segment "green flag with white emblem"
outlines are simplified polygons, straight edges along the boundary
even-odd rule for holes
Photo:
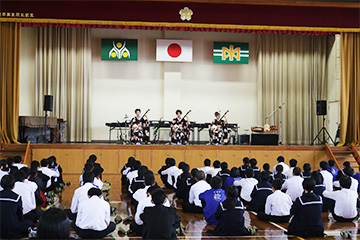
[[[120,61],[137,61],[138,59],[138,43],[137,39],[101,39],[101,60]]]
[[[249,44],[247,43],[233,42],[214,42],[213,55],[213,62],[215,63],[236,64],[248,64],[249,62]]]

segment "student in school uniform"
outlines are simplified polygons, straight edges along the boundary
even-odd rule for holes
[[[0,183],[2,178],[2,177],[9,174],[7,170],[8,170],[7,163],[5,160],[0,160]],[[3,190],[1,186],[0,187],[0,191],[2,191]]]
[[[260,175],[260,182],[256,185],[255,186],[251,194],[252,199],[249,206],[247,208],[248,211],[260,212],[264,212],[265,210],[265,206],[266,200],[269,195],[273,193],[272,186],[270,182],[269,183],[270,176],[269,172],[263,171]]]
[[[19,169],[15,166],[14,165],[14,159],[10,157],[6,160],[8,165],[8,169],[9,167],[8,173],[12,175],[13,173],[14,175],[14,171],[15,172]]]
[[[84,164],[84,167],[82,172],[79,178],[80,187],[81,186],[84,184],[83,178],[83,174],[86,172],[93,172],[94,168],[94,167],[93,163],[88,162]]]
[[[271,182],[276,179],[280,179],[282,182],[283,183],[285,182],[286,178],[286,177],[283,173],[284,166],[283,168],[283,166],[279,164],[279,165],[276,166],[276,173],[272,175],[271,179],[270,177],[270,182]]]
[[[273,174],[270,170],[270,164],[269,163],[265,163],[264,165],[263,163],[263,171],[264,171],[269,173],[270,179],[273,179],[272,178]],[[270,181],[272,181],[270,180],[268,180]]]
[[[46,187],[46,185],[48,181],[50,178],[46,175],[41,172],[43,171],[39,171],[40,167],[40,163],[38,161],[34,160],[33,160],[30,165],[31,170],[32,169],[36,169],[37,173],[38,173],[38,177],[42,180],[45,185],[45,188],[42,190],[45,191]]]
[[[100,166],[102,165],[96,162],[97,160],[97,156],[95,154],[91,154],[93,155],[90,155],[87,161],[88,162],[92,163],[94,165],[94,169],[99,169],[101,173],[101,175],[104,171],[104,169]]]
[[[110,221],[110,204],[103,199],[101,190],[97,188],[93,187],[88,190],[88,199],[86,199],[79,205],[77,217],[75,222],[72,222],[72,226],[75,231],[79,237],[84,238],[98,239],[106,236],[114,231],[116,227],[115,223]]]
[[[354,173],[354,169],[350,167],[346,167],[341,171],[344,177],[345,176],[349,176],[351,180],[351,183],[350,190],[352,190],[356,192],[359,192],[359,183],[354,177],[353,179]],[[340,189],[340,185],[339,181],[335,181],[333,184],[336,189]]]
[[[327,202],[325,201],[324,200],[323,192],[325,191],[325,185],[323,183],[323,179],[322,174],[321,174],[317,171],[313,171],[311,175],[311,178],[314,179],[316,184],[314,190],[313,189],[314,194],[315,194],[322,197],[323,201],[322,210],[322,212],[326,212],[328,211]]]
[[[257,160],[255,158],[251,158],[250,161],[250,168],[252,168],[254,173],[254,178],[258,180],[259,182],[260,178],[260,175],[261,171],[259,167],[255,166],[257,165]]]
[[[340,181],[341,190],[335,191],[327,191],[327,190],[323,192],[323,196],[326,198],[328,206],[333,218],[337,221],[342,222],[352,222],[357,216],[357,202],[358,196],[357,192],[350,190],[351,182],[352,182],[350,176],[343,176]]]
[[[221,165],[221,170],[218,174],[217,176],[219,176],[222,180],[222,181],[224,184],[227,178],[228,177],[230,176],[230,172],[228,168],[228,163],[226,162],[222,162]]]
[[[130,158],[129,156],[127,163],[125,164],[121,170],[122,177],[121,178],[121,182],[123,186],[128,186],[127,175],[132,169],[133,166],[135,162],[135,158],[131,156]]]
[[[287,164],[283,163],[285,162],[285,160],[283,156],[279,156],[277,159],[277,163],[278,162],[274,167],[273,166],[272,173],[275,175],[277,171],[276,170],[276,166],[280,165],[283,166],[283,173],[287,172],[290,168]]]
[[[329,165],[327,161],[321,161],[320,164],[320,172],[322,175],[324,179],[324,184],[327,192],[328,191],[333,191],[333,175],[329,172],[328,171]]]
[[[199,169],[199,170],[204,171],[204,172],[207,176],[212,169],[213,171],[213,167],[211,167],[211,160],[209,159],[205,159],[204,162],[204,167],[200,168]]]
[[[204,192],[199,195],[199,198],[203,204],[201,205],[205,208],[203,208],[204,216],[207,223],[212,225],[216,225],[219,223],[218,222],[215,218],[215,213],[220,202],[222,202],[226,199],[225,192],[222,188],[221,190],[222,185],[222,181],[220,177],[216,176],[216,177],[212,178],[210,183],[211,187],[212,188]]]
[[[308,163],[304,163],[303,167],[303,171],[302,176],[305,180],[305,178],[310,178],[312,173],[311,170],[311,165]]]
[[[21,163],[22,161],[22,160],[21,156],[16,156],[12,159],[14,159],[14,164],[12,165],[18,168],[19,171],[22,167],[27,167],[27,165]]]
[[[225,189],[228,185],[229,185],[234,183],[234,181],[238,181],[242,179],[240,176],[240,172],[238,168],[237,167],[233,167],[230,171],[230,176],[226,178],[226,180],[224,184],[223,183]]]
[[[149,171],[147,166],[142,165],[138,170],[138,176],[132,181],[133,182],[129,185],[128,190],[129,191],[131,195],[139,189],[144,187],[144,177],[147,171]]]
[[[211,177],[214,177],[218,175],[218,174],[221,170],[221,164],[219,160],[215,160],[213,163],[213,169],[208,172],[208,175],[211,175]]]
[[[147,189],[155,185],[155,179],[153,175],[151,174],[147,174],[146,176],[145,174],[144,184],[144,188],[141,188],[136,191],[133,195],[134,200],[136,201],[136,206],[138,202],[139,202],[143,199],[147,197]]]
[[[219,222],[213,231],[207,231],[215,236],[243,236],[250,235],[249,231],[244,225],[245,221],[244,216],[244,209],[245,209],[244,205],[238,197],[239,193],[237,188],[233,185],[228,185],[225,190],[226,198],[225,202],[220,202],[216,212],[215,217]]]
[[[294,169],[297,165],[297,160],[295,159],[290,159],[289,163],[290,165],[290,169],[288,171],[284,172],[284,174],[286,177],[288,179],[293,177],[293,171]]]
[[[335,166],[335,161],[331,159],[328,162],[329,166],[328,170],[333,176],[333,181],[336,181],[336,177],[338,173],[338,169]]]
[[[345,168],[350,168],[351,166],[350,162],[349,161],[345,161],[344,163],[343,161],[343,165],[341,170],[339,170],[337,175],[336,176],[336,180],[339,181],[341,177],[345,175],[343,171]]]
[[[189,200],[188,202],[184,202],[182,206],[183,211],[187,212],[198,213],[203,213],[203,210],[201,200],[199,199],[199,195],[207,190],[211,189],[211,187],[205,180],[205,173],[202,171],[197,171],[196,174],[196,178],[195,178],[197,182],[193,185],[191,186],[189,194]]]
[[[302,183],[304,179],[301,176],[301,170],[299,167],[295,167],[293,170],[293,177],[285,181],[282,187],[282,189],[286,191],[286,195],[287,193],[291,198],[294,203],[296,199],[301,196],[303,192],[303,188]]]
[[[190,169],[190,166],[186,163],[181,166],[182,173],[178,178],[176,188],[176,195],[179,199],[188,200],[188,197],[191,185],[191,174],[189,173]]]
[[[153,207],[147,207],[144,209],[144,213],[139,216],[143,222],[143,239],[177,239],[176,234],[176,230],[180,225],[181,220],[177,213],[176,209],[172,207],[165,207],[164,204],[167,200],[167,198],[164,189],[157,189],[151,194],[152,202],[156,205]]]
[[[37,187],[38,187],[35,193],[36,203],[38,205],[43,205],[45,202],[46,204],[46,198],[44,195],[45,188],[45,184],[41,178],[39,177],[38,176],[38,172],[36,169],[32,168],[30,170],[30,174],[29,181],[36,183]]]
[[[103,187],[103,183],[101,179],[101,170],[98,168],[94,168],[93,172],[94,174],[94,181],[93,185],[97,187],[97,188],[101,190]]]
[[[250,159],[248,157],[244,157],[243,160],[243,165],[239,167],[240,175],[243,179],[245,176],[245,172],[247,168],[250,168]]]
[[[260,220],[264,221],[279,222],[277,223],[284,222],[288,222],[290,218],[290,211],[293,203],[289,195],[286,194],[281,191],[282,183],[280,179],[275,179],[272,183],[272,188],[274,192],[267,197],[265,205],[265,212],[259,212],[256,217]]]
[[[137,177],[138,177],[138,170],[142,165],[140,161],[136,160],[134,164],[133,169],[127,174],[127,178],[129,183],[129,185],[131,185],[133,180]]]
[[[161,175],[166,175],[167,177],[167,178],[166,182],[168,183],[167,187],[168,187],[171,189],[175,189],[176,187],[176,183],[178,176],[179,176],[183,173],[182,172],[176,165],[176,163],[175,159],[171,158],[170,159],[168,162],[169,164],[169,168],[166,169],[161,172]]]
[[[1,186],[3,189],[0,193],[0,220],[1,224],[0,229],[0,237],[3,239],[9,239],[28,238],[29,228],[33,227],[33,222],[29,220],[24,220],[23,216],[22,205],[22,200],[20,195],[16,194],[13,190],[15,183],[15,178],[11,175],[5,175],[1,180]]]
[[[165,161],[165,165],[164,165],[158,170],[158,174],[159,174],[162,181],[165,186],[165,187],[170,189],[172,188],[170,184],[169,184],[167,180],[169,176],[160,174],[165,170],[170,167],[169,162],[171,158],[166,158]]]
[[[51,190],[55,188],[57,181],[58,183],[58,179],[60,175],[60,173],[59,172],[49,168],[49,160],[47,159],[42,159],[41,162],[41,168],[38,170],[42,172],[42,174],[46,175],[49,179],[46,184],[46,188],[47,190]]]
[[[323,202],[321,197],[313,193],[315,186],[315,179],[309,178],[303,181],[304,192],[295,202],[292,207],[290,212],[293,217],[287,229],[287,235],[293,235],[298,236],[303,238],[318,237],[324,237],[324,227],[321,219],[322,205]]]
[[[47,159],[49,159],[49,168],[57,172],[59,172],[59,176],[60,175],[58,179],[58,183],[64,183],[63,179],[62,174],[63,171],[61,166],[57,163],[57,160],[55,156],[51,156]]]
[[[258,184],[258,180],[257,180],[253,177],[254,175],[252,167],[245,170],[245,178],[244,178],[239,181],[234,181],[233,185],[237,187],[241,186],[240,195],[241,200],[245,205],[249,205],[252,199],[251,196],[251,194],[256,184],[257,185]]]

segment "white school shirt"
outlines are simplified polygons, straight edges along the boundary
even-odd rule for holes
[[[145,186],[145,188],[141,188],[136,191],[133,195],[133,198],[138,202],[139,202],[147,197],[147,191],[150,186]]]
[[[295,177],[285,180],[285,181],[282,187],[282,189],[286,190],[286,194],[288,194],[291,198],[291,199],[294,203],[296,199],[301,196],[304,190],[303,189],[302,183],[304,179],[302,177],[298,176],[293,176]]]
[[[155,204],[151,202],[151,196],[147,197],[143,199],[138,203],[135,215],[135,220],[136,224],[141,225],[143,225],[143,221],[141,220],[140,215],[145,211],[143,210],[147,207],[154,207],[155,205]],[[170,203],[169,200],[165,200],[167,201],[163,204],[165,207],[170,207]]]
[[[352,190],[343,188],[344,189],[342,189],[338,191],[324,191],[323,194],[324,197],[335,200],[335,203],[334,212],[337,216],[349,219],[354,218],[357,216],[357,200],[358,196],[357,192],[353,191]]]
[[[284,193],[280,190],[276,190],[276,191],[268,196],[266,200],[265,207],[265,214],[273,216],[289,216],[290,212],[293,202],[290,196]]]
[[[283,167],[283,173],[286,173],[290,168],[288,165],[283,162],[281,162],[277,164],[273,167],[272,172],[275,176],[276,172],[276,166],[278,165],[282,165]]]
[[[167,182],[171,185],[176,188],[176,184],[178,176],[180,176],[182,174],[182,170],[175,166],[172,166],[166,169],[161,172],[161,175],[167,175]],[[175,180],[173,183],[173,176]]]
[[[329,172],[326,170],[321,170],[320,173],[320,175],[321,173],[324,179],[323,183],[324,183],[326,190],[327,191],[333,191],[333,175]]]
[[[78,211],[76,219],[76,226],[82,229],[88,229],[92,230],[99,231],[105,230],[110,222],[110,207],[109,203],[102,199],[97,196],[93,196],[85,200],[79,205]]]
[[[60,175],[60,173],[56,170],[51,169],[47,167],[43,167],[39,168],[39,172],[40,170],[41,172],[49,177],[49,179],[46,184],[46,187],[50,187],[51,183],[51,177],[59,177]]]
[[[294,167],[291,167],[287,172],[283,173],[286,177],[288,179],[292,178],[294,175],[293,176],[293,171]]]
[[[13,166],[17,167],[19,170],[24,167],[29,167],[27,165],[20,163],[14,163]]]
[[[207,173],[213,176],[211,177],[214,177],[218,175],[218,174],[221,170],[221,168],[214,168]]]
[[[357,192],[358,192],[358,186],[359,182],[355,179],[352,177],[350,177],[351,181],[352,181],[351,183],[350,190]],[[339,181],[335,181],[334,183],[333,181],[333,186],[338,188],[342,187],[340,185],[340,182]]]
[[[241,186],[240,197],[245,200],[245,201],[250,202],[252,198],[251,199],[251,194],[255,186],[256,185],[258,184],[258,180],[254,178],[242,178],[244,179],[234,181],[233,185],[236,186]]]
[[[202,204],[200,198],[199,200],[199,195],[207,190],[211,189],[211,187],[206,181],[202,180],[195,183],[195,184],[191,186],[189,194],[189,203],[199,207],[202,207]]]
[[[90,188],[96,187],[91,183],[87,182],[82,186],[76,189],[73,196],[71,204],[71,212],[73,213],[77,213],[80,203],[88,199],[88,192]]]
[[[214,168],[209,166],[205,166],[201,168],[199,168],[197,169],[203,171],[206,175],[210,173]]]
[[[97,186],[100,190],[103,188],[103,182],[101,181],[102,180],[95,177],[94,180],[94,181],[93,185]]]
[[[9,172],[7,172],[0,170],[0,182],[1,182],[2,177],[9,174],[7,173]],[[0,191],[4,190],[3,189],[0,184]]]
[[[36,209],[35,191],[37,190],[37,185],[35,184],[31,184],[23,182],[15,182],[15,185],[13,191],[14,192],[21,196],[23,209],[23,215],[24,215],[35,209]]]
[[[138,178],[138,170],[135,170],[130,172],[125,176],[128,178],[129,182],[130,186],[131,184],[134,178],[135,179],[137,176]]]

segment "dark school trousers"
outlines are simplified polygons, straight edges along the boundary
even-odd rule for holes
[[[276,216],[268,215],[263,212],[260,212],[257,214],[257,218],[260,220],[265,221],[269,221],[277,223],[280,223],[289,222],[291,216],[290,215],[286,216]]]
[[[89,239],[100,239],[106,237],[106,236],[114,231],[116,227],[116,225],[114,222],[110,222],[110,223],[107,228],[101,231],[92,230],[88,229],[82,229],[76,226],[74,222],[71,223],[72,227],[73,228],[79,237]]]
[[[187,212],[196,213],[203,213],[203,209],[202,208],[197,206],[193,204],[191,204],[188,202],[184,202],[182,205],[182,207],[183,211]]]

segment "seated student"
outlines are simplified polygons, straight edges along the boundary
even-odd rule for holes
[[[83,174],[86,172],[93,172],[94,168],[94,165],[92,163],[88,162],[84,164],[83,172],[81,174],[79,178],[80,186],[82,186],[84,184],[83,179]]]
[[[290,165],[290,169],[288,171],[284,172],[284,174],[286,177],[288,179],[293,177],[293,170],[297,165],[297,160],[295,159],[290,159],[289,163]]]
[[[32,169],[36,169],[36,170],[38,173],[38,177],[44,182],[45,186],[45,188],[42,190],[45,191],[46,186],[47,183],[50,178],[46,175],[41,172],[43,171],[39,171],[40,167],[40,163],[38,162],[39,161],[33,160],[30,165],[31,170]]]
[[[38,177],[38,172],[36,169],[32,168],[30,170],[30,176],[29,181],[36,183],[37,187],[38,187],[35,193],[36,205],[43,205],[45,202],[46,204],[46,198],[44,195],[45,188],[45,184],[42,180],[42,179]]]
[[[320,164],[320,172],[322,175],[324,179],[324,184],[327,192],[328,191],[333,191],[333,177],[331,173],[327,171],[329,166],[327,161],[321,161]]]
[[[14,172],[15,172],[19,169],[15,166],[14,165],[14,159],[10,157],[8,159],[7,157],[7,161],[6,159],[8,166],[9,170],[9,174],[14,174]]]
[[[248,211],[263,212],[265,211],[265,206],[266,200],[269,195],[273,193],[272,186],[270,182],[269,183],[270,176],[269,172],[263,171],[260,175],[260,182],[256,185],[255,186],[251,194],[252,199],[249,206],[247,208]]]
[[[177,239],[176,234],[176,230],[180,225],[181,220],[177,213],[176,209],[172,207],[165,207],[164,204],[167,200],[167,198],[164,189],[157,189],[151,194],[152,202],[156,205],[153,207],[145,207],[144,213],[139,216],[143,222],[143,239]]]
[[[189,194],[189,201],[182,204],[182,207],[183,211],[188,212],[199,213],[203,213],[202,204],[200,198],[199,200],[199,195],[207,190],[211,189],[211,187],[205,180],[205,173],[202,171],[197,171],[195,180],[198,181],[193,185],[191,186]]]
[[[101,190],[103,187],[103,183],[101,179],[101,170],[98,168],[94,168],[93,172],[94,174],[94,181],[93,185],[97,187],[97,188]]]
[[[166,179],[167,185],[165,186],[171,189],[177,188],[176,187],[176,183],[178,176],[180,176],[182,172],[176,165],[176,163],[175,159],[171,158],[168,161],[169,167],[161,172],[161,175],[166,175],[167,177],[167,181]]]
[[[213,169],[208,172],[208,175],[211,175],[211,177],[214,177],[218,175],[218,174],[221,170],[221,164],[219,160],[215,160],[213,163]]]
[[[222,185],[222,181],[220,177],[217,176],[211,179],[211,181],[210,186],[211,184],[211,189],[207,190],[199,195],[199,198],[203,204],[201,205],[205,208],[203,208],[204,216],[207,223],[213,225],[217,225],[218,223],[214,216],[220,202],[223,202],[226,198],[225,193],[223,189],[221,189]],[[236,168],[237,170],[238,172],[238,168]]]
[[[351,167],[351,165],[349,161],[345,161],[344,163],[343,161],[343,165],[341,170],[339,170],[337,175],[336,176],[336,180],[339,181],[341,177],[345,175],[343,171],[345,168],[350,167]]]
[[[35,193],[38,187],[35,183],[31,182],[28,182],[27,177],[23,171],[18,170],[14,174],[15,181],[15,185],[13,191],[14,192],[20,196],[21,196],[23,207],[23,211],[24,219],[28,219],[34,223],[36,223],[43,212],[42,210],[36,210],[36,204]]]
[[[323,197],[321,198],[324,199],[323,194],[323,193],[325,190],[325,185],[323,183],[323,179],[322,174],[321,174],[317,171],[313,171],[311,175],[311,178],[314,179],[316,185],[315,186],[314,191],[313,189],[314,194]],[[327,212],[328,210],[327,204],[326,201],[323,200],[323,203],[322,208],[322,212]]]
[[[291,168],[286,164],[284,162],[285,160],[283,156],[279,156],[277,159],[277,163],[278,162],[274,167],[273,166],[272,173],[275,175],[277,171],[276,172],[276,167],[279,165],[283,166],[283,173],[285,173]]]
[[[116,226],[114,222],[110,222],[110,204],[103,199],[101,190],[97,188],[90,188],[87,194],[89,199],[85,199],[79,206],[77,215],[76,222],[72,222],[72,227],[76,232],[79,237],[84,238],[91,238],[95,239],[98,238],[102,238],[106,236],[115,230]]]
[[[246,205],[249,205],[252,199],[251,196],[251,194],[256,184],[258,184],[258,180],[257,180],[253,177],[254,175],[252,168],[248,168],[245,172],[245,178],[244,178],[239,181],[234,181],[233,185],[237,187],[239,186],[241,187],[240,194],[241,201]]]
[[[322,205],[322,198],[314,193],[313,191],[315,187],[315,180],[311,178],[307,178],[303,182],[304,193],[294,203],[291,209],[290,213],[294,216],[291,221],[287,229],[287,235],[293,235],[298,236],[303,238],[318,237],[324,237],[324,227],[321,219]]]
[[[357,216],[357,200],[358,196],[357,192],[350,190],[351,182],[351,178],[348,176],[343,176],[340,181],[341,190],[335,191],[323,191],[323,195],[326,199],[329,209],[332,214],[333,218],[337,221],[342,222],[350,222],[354,220]]]
[[[27,167],[27,165],[21,163],[22,161],[22,160],[21,156],[16,156],[13,158],[14,162],[13,166],[17,167],[19,171],[22,167]]]
[[[127,178],[129,182],[129,185],[131,185],[134,178],[138,177],[138,170],[142,165],[140,161],[138,160],[136,160],[134,164],[133,169],[127,174]]]
[[[305,163],[303,166],[303,172],[302,176],[305,180],[305,178],[310,178],[312,173],[311,170],[311,165],[309,163]]]
[[[84,201],[88,199],[88,194],[87,194],[89,189],[94,187],[93,182],[94,184],[94,173],[90,172],[84,172],[83,177],[84,185],[77,188],[74,192],[73,198],[72,199],[70,211],[69,209],[65,209],[65,211],[68,216],[70,220],[75,220],[78,212],[79,204]]]
[[[221,172],[220,170],[217,176],[219,176],[222,180],[223,183],[225,183],[225,182],[228,176],[229,177],[230,175],[230,171],[228,169],[228,164],[226,162],[222,162],[221,165]]]
[[[242,179],[240,176],[240,172],[238,168],[237,167],[233,167],[230,171],[230,176],[226,178],[226,180],[224,184],[224,188],[225,188],[229,185],[234,183],[234,181],[238,181]]]
[[[283,182],[279,179],[275,179],[272,183],[272,188],[274,192],[267,197],[265,205],[265,212],[259,212],[256,217],[260,220],[265,221],[278,222],[288,222],[290,218],[290,211],[293,203],[289,195],[286,194],[281,191],[282,183]]]
[[[161,172],[162,172],[171,166],[169,164],[170,158],[166,158],[165,161],[165,165],[164,165],[158,170],[158,174],[159,174],[162,181],[166,188],[170,188],[171,190],[171,186],[170,186],[167,181],[168,177],[167,175],[162,175]]]
[[[304,179],[301,176],[301,170],[299,167],[295,167],[293,170],[293,177],[289,179],[286,180],[283,184],[282,189],[285,190],[286,190],[286,194],[288,194],[291,198],[294,203],[296,199],[301,196],[303,192],[303,188],[302,183]]]
[[[268,172],[270,177],[271,180],[273,175],[272,172],[270,170],[270,164],[269,163],[265,163],[264,165],[263,163],[263,171]]]
[[[128,189],[131,194],[132,194],[138,190],[139,189],[144,187],[144,177],[146,172],[149,171],[147,166],[141,165],[138,170],[138,175],[132,182],[129,186]]]
[[[65,212],[62,210],[58,208],[50,208],[44,212],[40,218],[39,222],[37,226],[37,238],[40,239],[70,239],[70,222]]]
[[[29,220],[24,220],[23,216],[22,207],[22,201],[21,196],[12,191],[14,189],[15,181],[14,177],[11,175],[5,175],[1,180],[1,186],[3,189],[0,193],[0,224],[1,222],[0,231],[0,236],[2,239],[19,238],[23,238],[28,237],[29,228],[33,226],[33,222]]]
[[[245,172],[247,168],[250,168],[250,159],[248,157],[244,157],[243,160],[243,165],[239,167],[240,175],[243,179],[245,176]]]
[[[250,161],[250,168],[252,168],[254,173],[254,178],[258,180],[259,182],[260,178],[260,175],[261,171],[259,167],[255,166],[257,165],[257,160],[255,158],[251,158]]]
[[[353,177],[354,179],[358,181],[358,193],[360,193],[360,173],[359,172],[353,175]]]
[[[144,188],[141,188],[136,191],[133,195],[134,200],[138,203],[139,202],[143,199],[147,197],[147,189],[151,187],[152,186],[156,185],[154,175],[152,174],[146,174],[144,180]]]
[[[354,173],[354,169],[350,167],[346,167],[341,171],[344,177],[345,176],[349,176],[351,180],[351,183],[350,190],[352,190],[356,192],[358,192],[359,188],[359,184],[357,180],[354,178],[353,177]],[[340,189],[340,185],[339,181],[335,181],[333,184],[335,188]]]
[[[42,159],[41,162],[41,168],[37,169],[43,173],[41,174],[43,174],[50,178],[49,179],[46,184],[46,188],[50,190],[51,186],[54,185],[55,182],[57,182],[57,178],[60,176],[59,172],[54,171],[54,170],[49,168],[49,160],[47,159]]]
[[[180,199],[188,199],[188,196],[192,182],[191,184],[191,176],[189,172],[190,170],[190,166],[186,163],[181,166],[182,174],[178,177],[177,181],[176,192],[176,196]]]
[[[47,159],[49,159],[49,168],[57,172],[59,172],[59,176],[60,174],[58,181],[60,183],[64,183],[63,179],[62,174],[63,171],[61,167],[57,162],[57,160],[55,156],[51,156]]]
[[[128,158],[128,162],[125,164],[121,170],[122,177],[121,178],[122,185],[128,186],[127,185],[129,184],[127,180],[127,174],[131,171],[133,166],[135,162],[135,158],[131,156],[131,157]]]
[[[333,176],[333,181],[336,181],[336,177],[338,173],[338,169],[335,166],[335,161],[331,159],[328,162],[329,166],[328,170]]]
[[[217,219],[219,223],[218,223],[213,231],[207,231],[215,236],[241,236],[250,235],[249,230],[244,226],[245,222],[244,216],[244,204],[240,200],[238,196],[239,194],[238,189],[233,185],[228,185],[225,190],[226,199],[224,202],[220,202],[215,214],[215,219]]]
[[[135,219],[130,225],[130,230],[137,235],[142,236],[143,234],[143,222],[140,218],[140,215],[145,211],[143,210],[147,207],[151,207],[155,206],[153,202],[152,203],[151,195],[155,190],[160,189],[160,187],[156,185],[149,187],[146,192],[146,198],[140,200],[136,208]],[[170,201],[166,200],[164,204],[162,204],[166,207],[170,207]]]
[[[283,166],[279,164],[279,165],[276,166],[276,173],[272,175],[271,179],[270,177],[270,182],[271,182],[276,179],[280,179],[282,182],[283,183],[285,182],[286,178],[286,176],[282,173],[283,171]]]
[[[94,169],[96,169],[96,168],[100,170],[101,174],[105,171],[104,170],[99,163],[96,162],[97,158],[97,156],[93,154],[91,155],[90,155],[88,160],[86,161],[92,163],[94,165]]]
[[[209,173],[213,168],[212,166],[211,168],[211,160],[209,159],[205,159],[204,162],[204,167],[197,169],[203,171],[204,171],[204,172],[207,176]]]
[[[2,177],[6,175],[8,175],[8,171],[7,162],[4,160],[0,160],[0,183],[2,178]],[[1,186],[0,187],[0,191],[2,191],[3,190]]]

